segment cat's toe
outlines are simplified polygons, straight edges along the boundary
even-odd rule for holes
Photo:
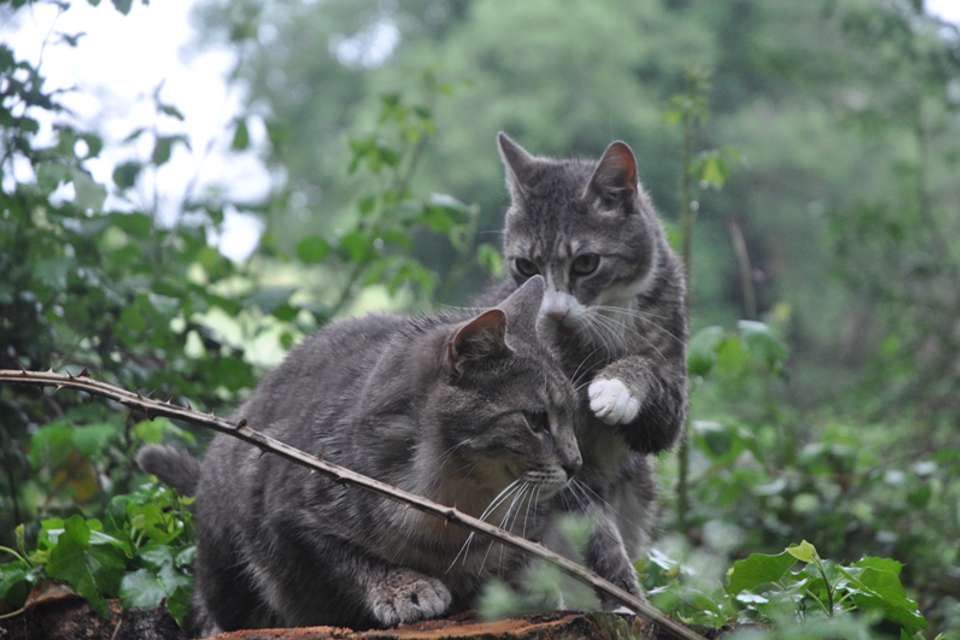
[[[640,410],[640,401],[633,396],[625,384],[619,379],[600,378],[592,382],[588,389],[588,395],[590,399],[590,409],[599,419],[611,425],[628,423],[635,419]]]
[[[403,572],[402,578],[396,575],[378,587],[371,607],[375,616],[383,627],[389,627],[435,617],[446,612],[453,598],[446,586],[439,580],[411,572]]]

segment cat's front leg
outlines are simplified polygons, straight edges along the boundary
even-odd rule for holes
[[[658,452],[669,447],[674,441],[682,426],[686,411],[686,373],[684,362],[656,362],[647,357],[634,355],[615,361],[596,374],[587,391],[590,410],[597,418],[607,424],[626,426],[625,434],[632,448],[648,453]]]
[[[452,601],[451,593],[441,581],[412,570],[399,568],[389,568],[380,580],[368,582],[366,597],[368,607],[381,626],[391,627],[404,623],[409,623],[438,616],[446,612]]]

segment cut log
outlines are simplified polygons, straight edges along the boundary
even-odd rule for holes
[[[638,640],[671,640],[676,637],[668,631],[660,632],[655,624],[637,617],[610,613],[551,612],[522,617],[493,621],[481,621],[468,615],[426,622],[385,630],[356,631],[342,628],[322,627],[234,631],[214,636],[206,640],[442,640],[446,639],[467,640],[618,640],[626,638]]]

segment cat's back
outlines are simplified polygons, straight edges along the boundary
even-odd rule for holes
[[[266,374],[249,399],[240,409],[239,416],[251,422],[255,420],[263,428],[269,430],[271,424],[280,419],[304,418],[317,411],[342,413],[354,404],[364,381],[374,369],[379,358],[403,329],[406,322],[403,318],[385,315],[371,315],[366,317],[338,321],[309,336],[293,349],[278,367]]]

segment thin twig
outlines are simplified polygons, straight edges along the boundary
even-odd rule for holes
[[[572,577],[600,591],[666,629],[677,637],[686,640],[705,640],[702,636],[669,618],[645,601],[602,578],[581,565],[555,553],[538,543],[526,540],[451,507],[443,505],[314,456],[254,429],[243,420],[235,424],[209,413],[205,414],[167,402],[149,399],[139,394],[90,378],[85,371],[76,376],[56,373],[20,370],[0,370],[0,382],[72,388],[112,400],[144,414],[150,419],[161,416],[180,420],[215,430],[244,441],[261,449],[329,476],[339,483],[357,486],[392,500],[404,503],[425,513],[442,518],[551,563]]]

